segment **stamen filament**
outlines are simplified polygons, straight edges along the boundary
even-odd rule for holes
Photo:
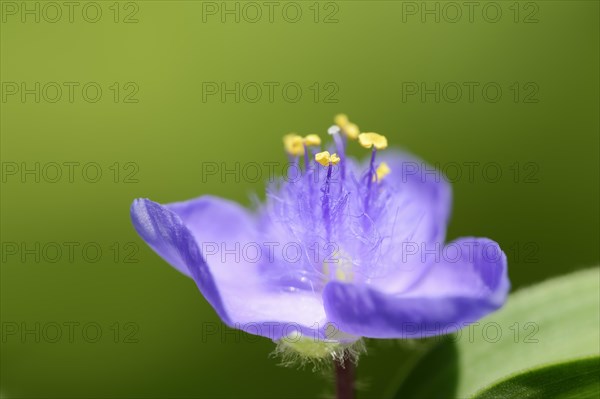
[[[337,154],[330,154],[327,150],[319,153],[315,154],[315,161],[323,166],[328,168],[327,171],[326,180],[321,190],[323,193],[321,205],[322,209],[322,213],[326,234],[326,241],[329,242],[331,235],[331,226],[332,222],[331,217],[330,188],[333,166],[338,164],[341,160]]]
[[[368,210],[370,200],[371,192],[371,187],[374,175],[375,175],[375,161],[377,150],[375,146],[373,146],[372,151],[369,168],[367,179],[367,193],[365,197],[364,212],[366,213]]]
[[[333,164],[329,162],[326,179],[325,183],[322,189],[323,194],[322,201],[322,206],[323,218],[325,223],[326,237],[326,242],[329,242],[331,234],[331,225],[330,202],[330,182],[333,168]]]
[[[340,169],[340,173],[341,183],[340,187],[343,186],[343,183],[345,175],[345,158],[346,138],[341,134],[341,130],[338,126],[334,125],[328,129],[328,133],[333,137],[336,147],[337,152],[339,155],[341,163]]]

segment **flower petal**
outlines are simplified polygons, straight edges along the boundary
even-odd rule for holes
[[[202,196],[191,200],[167,204],[164,206],[179,216],[183,223],[190,231],[216,279],[223,278],[238,278],[255,271],[253,265],[242,262],[241,255],[243,245],[251,244],[257,236],[254,217],[244,208],[235,202],[212,196]]]
[[[203,295],[227,324],[228,318],[218,291],[207,265],[199,250],[193,237],[177,215],[160,205],[147,199],[136,199],[131,206],[131,216],[133,224],[137,232],[152,249],[170,264],[182,272],[193,277]]]
[[[461,328],[477,320],[502,306],[507,296],[510,285],[507,275],[506,257],[495,242],[485,239],[466,238],[447,245],[460,252],[443,255],[444,259],[434,262],[425,275],[408,291],[400,293],[380,290],[368,285],[351,285],[338,282],[330,282],[325,288],[323,295],[326,314],[333,324],[342,331],[352,334],[375,338],[417,338],[448,333]]]
[[[430,237],[430,241],[444,242],[446,230],[452,207],[452,192],[451,187],[441,172],[422,160],[409,154],[400,151],[388,150],[378,156],[378,161],[385,162],[390,169],[389,176],[385,177],[385,181],[396,186],[404,197],[409,198],[411,203],[417,205],[426,218],[422,223],[424,234],[416,234],[424,239]]]
[[[225,323],[231,327],[243,330],[252,334],[265,336],[274,340],[292,334],[297,331],[308,337],[324,338],[326,329],[325,314],[320,296],[303,290],[289,291],[264,284],[255,264],[249,263],[232,256],[220,262],[220,256],[209,266],[198,246],[197,239],[208,239],[212,242],[241,243],[248,242],[247,232],[252,230],[249,215],[240,213],[240,209],[233,203],[212,197],[204,197],[192,201],[164,206],[146,199],[134,201],[131,211],[133,223],[138,232],[151,248],[172,265],[193,278],[202,293]],[[191,228],[184,224],[183,218],[190,224]],[[215,238],[208,238],[211,231]],[[206,232],[201,228],[206,225]]]
[[[444,242],[452,203],[452,189],[440,172],[420,159],[400,151],[387,151],[377,155],[377,161],[386,162],[391,170],[390,174],[383,179],[382,184],[389,185],[389,190],[393,194],[386,207],[385,223],[379,223],[379,228],[382,233],[381,252],[384,256],[378,262],[378,268],[385,272],[371,281],[374,285],[392,286],[395,292],[400,292],[411,286],[428,271],[432,257],[425,257],[423,262],[409,261],[433,249],[441,250]]]

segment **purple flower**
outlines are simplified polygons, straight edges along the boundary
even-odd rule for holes
[[[506,257],[495,242],[484,238],[462,238],[444,245],[451,204],[451,191],[441,174],[418,159],[401,152],[383,150],[388,146],[385,137],[372,133],[357,134],[358,128],[339,115],[329,132],[333,137],[337,154],[319,152],[320,140],[317,136],[286,135],[285,142],[290,161],[285,177],[269,185],[265,203],[252,212],[231,201],[210,196],[164,205],[145,199],[136,199],[131,208],[131,216],[136,230],[152,249],[178,270],[193,279],[204,296],[226,325],[276,340],[294,335],[341,343],[352,342],[361,337],[384,338],[416,338],[449,333],[477,320],[502,306],[509,290]],[[345,147],[358,137],[360,145],[371,149],[371,158],[364,164],[345,156]]]

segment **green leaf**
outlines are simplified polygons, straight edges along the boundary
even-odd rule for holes
[[[357,382],[358,390],[357,394],[359,398],[386,398],[393,397],[398,387],[402,385],[415,366],[421,359],[439,343],[429,339],[415,340],[393,340],[367,339],[368,355],[361,357],[358,370],[358,378]],[[397,365],[394,368],[390,367],[391,364]]]
[[[564,398],[597,399],[600,394],[600,357],[589,358],[555,364],[527,371],[504,380],[480,392],[472,399],[504,399],[551,398],[560,399]]]
[[[396,393],[395,398],[452,397],[464,398],[470,397],[480,390],[510,375],[547,364],[562,362],[578,358],[597,356],[600,351],[600,330],[599,325],[600,303],[600,269],[592,268],[549,280],[512,294],[504,308],[473,325],[450,336],[420,361]]]
[[[422,360],[413,368],[409,375],[404,377],[405,382],[401,387],[400,392],[396,389],[394,394],[384,396],[401,399],[418,398],[447,398],[452,397],[452,393],[456,391],[456,384],[458,380],[458,362],[457,349],[455,344],[449,340],[444,339],[424,356]],[[441,365],[445,367],[438,367]]]

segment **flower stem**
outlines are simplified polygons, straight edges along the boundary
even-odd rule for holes
[[[355,364],[347,355],[342,358],[334,361],[336,380],[336,399],[354,399],[355,381]]]

